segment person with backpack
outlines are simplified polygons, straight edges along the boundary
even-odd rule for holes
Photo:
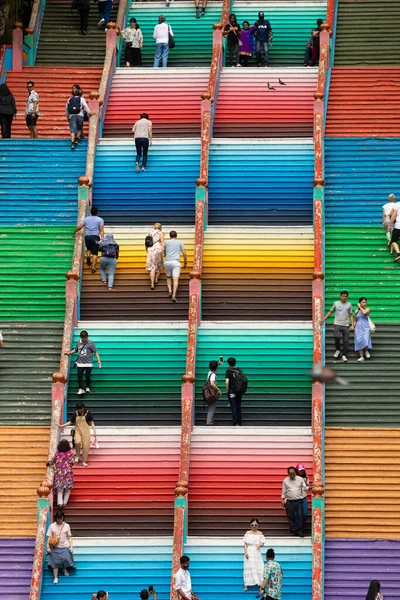
[[[241,411],[242,396],[246,393],[248,384],[246,376],[243,373],[241,369],[236,367],[236,359],[233,357],[228,357],[228,363],[229,367],[226,372],[225,377],[225,381],[229,404],[230,404],[232,413],[232,426],[242,426],[242,409]]]
[[[154,61],[154,68],[158,68],[161,62],[163,68],[166,68],[168,63],[169,50],[170,46],[170,38],[173,39],[174,38],[174,34],[171,27],[166,23],[166,19],[164,15],[160,15],[158,18],[158,24],[154,28],[153,38],[154,38],[156,43],[156,47]]]
[[[4,83],[0,85],[0,119],[1,135],[3,139],[11,139],[11,128],[13,119],[17,116],[17,109],[14,96],[9,89],[7,85]]]
[[[99,216],[99,209],[95,206],[91,206],[91,214],[83,219],[82,223],[75,228],[74,233],[75,234],[85,228],[86,261],[88,266],[91,266],[91,273],[96,274],[96,264],[99,251],[99,245],[100,241],[104,236],[104,220]]]
[[[101,252],[100,265],[100,271],[103,284],[107,284],[107,268],[108,270],[108,291],[114,291],[114,277],[118,259],[119,257],[119,245],[114,239],[113,233],[108,233],[100,243],[98,248]]]
[[[150,277],[150,288],[152,292],[155,288],[155,284],[158,284],[159,277],[163,264],[164,240],[164,235],[161,223],[156,222],[152,231],[149,232],[145,239],[145,245],[147,253],[146,269]]]
[[[206,381],[203,387],[203,401],[208,405],[207,412],[206,425],[210,426],[214,425],[214,419],[216,408],[217,400],[222,394],[221,390],[217,385],[217,377],[216,372],[218,368],[221,363],[215,360],[211,360],[209,364],[209,370]]]
[[[83,95],[81,95],[79,86],[74,86],[72,91],[73,95],[68,100],[66,104],[66,117],[69,123],[71,143],[71,150],[74,150],[77,144],[79,143],[83,127],[84,117],[85,113],[90,119],[90,110]]]

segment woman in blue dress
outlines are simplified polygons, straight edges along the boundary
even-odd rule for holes
[[[369,351],[372,347],[371,338],[371,333],[369,323],[369,318],[370,310],[367,306],[367,300],[365,297],[361,297],[357,305],[358,307],[355,313],[356,323],[354,336],[355,344],[355,351],[358,351],[360,356],[357,362],[363,362],[367,359],[371,358]]]

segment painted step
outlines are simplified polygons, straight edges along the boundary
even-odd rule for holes
[[[23,320],[40,321],[64,321],[65,315],[65,274],[70,268],[73,251],[74,240],[72,227],[3,227],[0,236],[0,252],[5,260],[2,271],[2,285],[0,315],[0,321],[19,321]]]
[[[63,328],[63,322],[24,322],[3,322],[0,326],[6,349],[0,353],[0,425],[50,425],[51,411],[52,376],[59,368]]]
[[[326,11],[326,1],[310,2],[306,1],[296,2],[276,2],[272,5],[267,6],[264,2],[255,2],[239,1],[234,3],[234,11],[240,25],[245,20],[249,21],[251,26],[257,21],[259,11],[263,11],[266,19],[270,21],[273,32],[273,42],[270,46],[269,51],[270,64],[272,67],[285,65],[296,66],[303,66],[305,47],[310,35],[311,29],[315,27],[318,18],[325,19]],[[250,64],[256,67],[255,52],[255,47]]]
[[[363,597],[368,590],[369,584],[372,579],[377,579],[381,584],[381,589],[386,600],[396,600],[400,582],[400,540],[383,540],[361,539],[354,540],[346,538],[344,539],[330,539],[325,541],[325,600],[336,600],[341,593],[339,587],[345,586],[347,597],[354,600]]]
[[[144,244],[145,236],[153,229],[152,225],[145,227],[106,227],[105,232],[112,231],[115,239],[120,245],[120,255],[117,265],[115,281],[115,291],[111,296],[107,287],[102,284],[100,270],[95,274],[91,274],[91,268],[85,264],[80,303],[80,314],[82,319],[89,321],[109,320],[111,316],[116,321],[134,320],[145,321],[186,321],[188,316],[189,292],[189,274],[193,263],[194,229],[186,227],[170,227],[177,230],[179,239],[184,243],[188,258],[188,266],[186,270],[182,268],[177,297],[177,303],[173,303],[169,297],[165,273],[160,274],[159,282],[154,291],[150,289],[149,275],[146,271],[146,252]],[[169,239],[169,231],[165,230],[165,239]]]
[[[226,600],[243,600],[243,540],[241,536],[232,538],[222,537],[215,538],[190,536],[185,547],[185,553],[189,555],[191,559],[190,571],[194,590],[203,600],[212,600],[216,597]],[[271,547],[275,550],[276,559],[282,566],[284,575],[283,584],[283,597],[288,600],[311,600],[311,558],[312,552],[310,540],[291,539],[274,537],[269,537],[265,526],[264,531],[266,538],[266,544],[263,549],[264,559],[266,550]],[[249,588],[250,595],[258,593],[258,588]],[[219,574],[215,568],[215,561],[220,566]],[[247,523],[242,533],[248,529]]]
[[[79,465],[74,468],[75,483],[67,508],[67,517],[75,536],[84,537],[125,536],[140,535],[146,522],[152,522],[151,536],[172,535],[174,516],[174,490],[178,479],[180,451],[180,427],[164,428],[160,427],[135,429],[127,427],[112,428],[104,427],[96,429],[100,449],[91,449],[89,457],[89,468],[84,468]],[[63,436],[70,440],[68,429]],[[103,489],[100,497],[98,489]]]
[[[326,387],[325,403],[326,425],[331,426],[356,427],[400,427],[400,410],[397,391],[400,384],[400,377],[397,365],[392,359],[400,349],[400,323],[379,323],[372,337],[371,359],[362,363],[356,363],[359,356],[354,350],[354,334],[350,334],[350,351],[348,357],[349,362],[345,364],[332,358],[335,351],[333,335],[333,329],[327,326],[326,337],[326,363],[336,370],[339,374],[350,382],[350,386],[341,386],[337,384],[333,384]],[[371,314],[372,320],[375,315]]]
[[[387,197],[392,190],[397,193],[400,185],[400,176],[398,168],[400,157],[400,138],[390,138],[386,139],[378,138],[326,138],[325,143],[325,216],[327,225],[381,225],[382,205],[388,202]]]
[[[171,575],[172,538],[164,537],[150,539],[143,535],[139,538],[122,538],[116,537],[103,541],[98,538],[75,538],[74,543],[74,558],[77,570],[72,570],[67,579],[60,572],[58,585],[54,586],[52,573],[49,569],[45,569],[41,596],[41,600],[63,600],[67,597],[72,597],[76,600],[85,600],[93,594],[102,589],[108,591],[110,596],[114,600],[126,600],[126,598],[138,598],[141,589],[148,589],[149,585],[154,585],[160,598],[166,598],[169,594]]]
[[[388,249],[385,234],[381,226],[327,226],[326,231],[326,280],[326,306],[328,310],[334,301],[339,299],[340,291],[344,289],[349,291],[349,299],[355,308],[360,297],[365,296],[368,300],[371,311],[371,317],[374,322],[392,322],[397,323],[399,319],[397,308],[400,300],[399,266],[393,262],[393,257]]]
[[[294,246],[287,241],[287,227],[253,227],[249,228],[229,227],[228,231],[220,227],[208,227],[205,236],[203,266],[203,319],[208,320],[263,321],[292,320],[301,321],[311,319],[311,294],[313,263],[313,236],[311,228],[303,227],[291,227],[291,233],[296,241]]]
[[[248,379],[248,390],[242,401],[243,419],[244,426],[284,427],[310,426],[311,412],[311,382],[306,375],[312,364],[312,332],[310,323],[279,323],[269,324],[257,322],[244,324],[232,322],[211,324],[203,322],[198,333],[196,373],[196,425],[204,425],[206,417],[201,392],[202,386],[207,377],[209,362],[223,356],[225,361],[219,368],[217,375],[221,390],[225,390],[224,382],[228,356],[237,358],[237,365],[242,368]],[[225,392],[217,406],[215,421],[216,426],[230,426],[232,421],[231,412]]]
[[[313,137],[313,112],[314,94],[317,83],[317,68],[301,68],[225,69],[221,75],[220,79],[213,134],[216,137],[251,138],[294,138]],[[249,105],[249,96],[242,91],[251,89],[251,102]],[[267,85],[268,81],[276,90],[268,90]],[[287,85],[279,85],[279,78]]]
[[[48,457],[49,437],[49,427],[9,427],[1,426],[0,431],[0,537],[8,537],[17,535],[22,538],[36,536],[37,529],[36,520],[37,489],[45,476],[46,469],[45,464]]]
[[[287,468],[300,462],[305,465],[308,476],[312,475],[312,437],[310,428],[278,428],[273,431],[259,426],[252,428],[235,427],[230,429],[215,427],[195,427],[192,437],[190,469],[189,524],[189,534],[214,537],[222,535],[229,536],[243,535],[248,528],[250,520],[256,516],[260,521],[260,527],[266,535],[290,536],[290,532],[287,518],[281,504],[282,481],[287,475]],[[251,483],[257,481],[256,487]]]
[[[3,167],[0,176],[0,224],[5,225],[21,226],[28,225],[76,225],[78,190],[78,178],[85,173],[87,141],[81,142],[76,151],[71,152],[69,142],[65,140],[56,140],[39,139],[35,140],[0,140],[0,158]]]
[[[326,137],[381,137],[392,138],[400,136],[400,120],[398,116],[400,107],[400,67],[333,67],[332,72],[330,86],[326,130]],[[351,99],[348,93],[349,86],[358,91]]]
[[[25,123],[26,85],[27,80],[33,80],[35,84],[35,89],[39,96],[40,117],[37,124],[39,139],[32,142],[37,144],[40,149],[40,138],[65,138],[66,144],[69,139],[69,129],[65,114],[66,103],[71,94],[72,85],[78,83],[84,91],[84,96],[88,101],[90,92],[99,89],[102,69],[88,66],[78,67],[24,67],[22,71],[16,72],[7,72],[7,84],[15,97],[18,111],[17,119],[12,123],[12,137],[29,138],[29,131]],[[65,52],[60,53],[60,46],[57,46],[57,60],[61,60],[60,55]],[[79,147],[76,152],[84,152],[84,148]],[[87,134],[88,129],[85,123],[84,130]],[[65,5],[69,12],[70,8],[66,3]],[[54,31],[59,31],[57,26]]]
[[[400,429],[362,428],[329,428],[325,429],[325,472],[326,538],[387,539],[399,539],[400,529],[399,509],[397,503],[392,500],[399,492],[398,478],[392,478],[398,464],[397,456],[400,450]],[[374,479],[365,480],[365,470],[379,475]],[[360,504],[360,498],[368,495],[368,503]]]
[[[44,13],[39,43],[36,56],[36,65],[66,65],[70,66],[95,65],[102,66],[104,62],[106,42],[104,27],[97,28],[97,23],[99,19],[97,8],[92,5],[89,15],[88,36],[83,36],[80,32],[80,19],[78,11],[72,11],[69,2],[52,2],[47,3]],[[115,2],[111,15],[111,21],[116,20],[118,6]],[[62,52],[59,51],[62,46]]]
[[[153,126],[153,134],[155,142],[159,137],[200,137],[201,123],[201,93],[207,90],[209,75],[209,68],[171,68],[166,69],[131,69],[121,68],[117,69],[113,79],[103,131],[104,137],[133,137],[132,130],[133,125],[144,111],[148,114]],[[174,100],[166,102],[169,97]]]
[[[108,141],[102,140],[97,149],[93,193],[93,202],[98,206],[107,225],[149,225],[155,222],[160,222],[164,225],[193,225],[195,218],[195,182],[199,174],[200,152],[200,142],[196,140],[157,140],[150,149],[146,172],[135,173],[136,149],[133,141]]]
[[[159,14],[164,14],[174,34],[175,40],[175,48],[169,50],[168,67],[193,66],[204,66],[209,67],[212,54],[212,44],[213,24],[220,22],[222,2],[210,2],[207,7],[206,14],[200,19],[195,19],[195,10],[193,2],[177,2],[173,1],[166,11],[165,2],[133,2],[127,20],[128,24],[131,17],[135,17],[140,25],[143,36],[142,60],[145,67],[153,66],[155,49],[155,41],[153,37],[154,28],[158,23]],[[121,55],[121,67],[124,63],[124,53]]]
[[[185,371],[187,339],[187,322],[179,323],[139,323],[123,325],[117,322],[83,322],[75,330],[74,345],[82,329],[88,329],[90,338],[96,345],[102,361],[102,369],[98,370],[97,365],[93,368],[91,393],[83,399],[92,412],[96,426],[178,426],[181,422],[181,378]],[[82,399],[76,395],[77,389],[75,369],[70,375],[68,390],[68,416],[74,411],[77,400]],[[113,404],[110,413],[110,400]]]
[[[6,600],[25,600],[29,595],[31,581],[33,557],[35,541],[34,537],[28,538],[1,538],[0,561],[0,579],[2,583],[0,590],[0,598]]]
[[[339,0],[336,31],[335,52],[335,65],[339,66],[343,65],[400,65],[400,52],[393,29],[393,23],[400,23],[400,6],[390,0],[363,0],[356,2],[350,2],[346,0]],[[387,43],[383,48],[380,42],[384,34]],[[355,31],[354,23],[357,23],[357,35],[354,35]]]
[[[214,225],[240,224],[244,225],[279,225],[288,226],[311,225],[313,217],[313,205],[314,149],[312,139],[292,140],[255,141],[250,139],[242,140],[230,140],[214,139],[210,146],[209,171],[209,224]],[[284,190],[282,186],[282,172],[286,173]],[[290,203],[284,201],[290,196]]]

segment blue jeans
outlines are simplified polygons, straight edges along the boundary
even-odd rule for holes
[[[257,64],[261,64],[261,50],[265,51],[264,52],[264,60],[262,64],[267,65],[268,65],[268,42],[264,42],[257,40],[256,43],[256,52]]]
[[[100,271],[102,280],[104,283],[107,279],[106,270],[108,266],[108,287],[112,289],[114,282],[114,277],[117,263],[117,259],[112,257],[103,257],[103,255],[100,259]]]
[[[104,1],[99,1],[98,4],[99,18],[105,20],[105,24],[106,26],[109,21],[110,23],[110,16],[112,8],[112,0],[106,0]]]
[[[158,68],[161,60],[162,60],[162,66],[163,68],[167,67],[168,58],[169,52],[169,47],[168,43],[157,43],[156,48],[154,60],[154,68]]]

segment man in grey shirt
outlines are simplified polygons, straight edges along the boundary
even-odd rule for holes
[[[292,535],[302,537],[304,537],[304,529],[303,499],[306,494],[306,485],[304,479],[296,474],[298,473],[293,465],[288,468],[288,476],[283,480],[282,489],[282,498],[281,496],[282,505],[286,510]]]
[[[330,317],[333,312],[335,312],[334,326],[334,332],[335,346],[336,350],[333,356],[335,359],[339,357],[341,352],[340,339],[342,336],[343,340],[342,361],[347,363],[347,357],[349,342],[349,331],[354,331],[354,321],[352,311],[352,306],[350,302],[348,302],[348,292],[344,289],[340,294],[340,300],[334,302],[331,308],[321,323],[322,324]]]
[[[170,239],[165,242],[164,247],[164,253],[165,257],[164,266],[167,279],[167,283],[169,296],[175,304],[177,302],[176,295],[178,287],[181,267],[180,260],[180,254],[182,253],[184,260],[184,270],[187,266],[187,255],[183,243],[177,239],[177,231],[170,231]]]

